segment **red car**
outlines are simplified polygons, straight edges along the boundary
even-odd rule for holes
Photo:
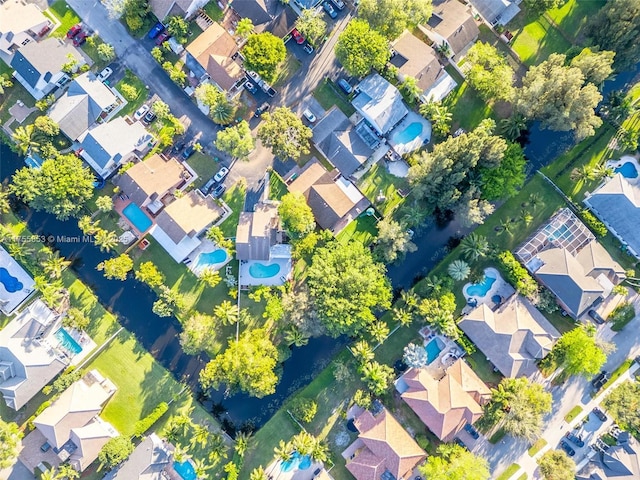
[[[85,43],[89,35],[85,32],[83,31],[78,34],[75,37],[73,41],[73,45],[77,47]]]
[[[69,39],[73,38],[80,32],[82,27],[81,26],[80,24],[76,24],[67,31],[66,37]]]
[[[294,28],[291,33],[295,40],[297,44],[302,44],[305,42],[305,38],[303,36],[298,30]]]
[[[157,38],[155,42],[155,44],[159,46],[160,45],[170,38],[170,34],[166,32],[162,32]]]

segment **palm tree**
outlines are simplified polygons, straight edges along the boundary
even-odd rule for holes
[[[11,256],[18,260],[22,261],[29,257],[33,252],[31,248],[27,246],[27,244],[16,240],[11,242],[8,246],[8,251]]]
[[[534,210],[535,211],[540,203],[542,202],[542,198],[540,194],[536,192],[533,193],[529,195],[529,203]]]
[[[215,466],[220,460],[226,456],[226,451],[227,447],[221,434],[216,433],[210,435],[208,445],[209,454],[208,458],[210,462]]]
[[[442,43],[435,46],[434,48],[436,52],[447,58],[452,54],[451,49],[448,43],[444,41]]]
[[[262,466],[261,464],[260,466],[256,468],[251,472],[249,480],[268,480],[269,478],[266,472]]]
[[[5,244],[9,242],[12,239],[14,235],[11,229],[4,225],[0,224],[0,243]]]
[[[487,255],[489,250],[489,244],[486,237],[483,236],[476,233],[471,233],[462,239],[460,246],[462,252],[466,259],[471,262],[477,261],[478,259]]]
[[[234,448],[237,454],[241,457],[243,457],[247,449],[251,435],[252,434],[240,431],[236,435]]]
[[[306,431],[303,431],[293,437],[291,441],[294,449],[296,451],[302,456],[306,455],[310,455],[313,451],[316,441],[315,437]]]
[[[397,307],[393,307],[392,313],[394,320],[398,322],[403,326],[407,326],[411,324],[413,320],[413,315],[408,310]]]
[[[174,460],[179,463],[182,463],[188,460],[190,457],[186,448],[185,448],[179,443],[175,445],[175,447],[173,453]]]
[[[73,480],[80,478],[80,473],[76,470],[69,464],[63,464],[59,466],[59,467],[56,479]]]
[[[250,18],[243,18],[239,20],[236,26],[235,33],[242,38],[246,38],[253,30],[254,26]]]
[[[382,343],[386,338],[389,334],[389,328],[384,321],[379,320],[371,324],[368,329],[369,333],[378,344]]]
[[[194,431],[191,437],[190,444],[192,448],[198,445],[204,449],[207,445],[209,438],[210,433],[207,427],[199,424],[194,424]]]
[[[373,359],[374,358],[374,354],[373,350],[369,344],[366,340],[360,340],[354,344],[351,348],[352,353],[359,363],[364,364]]]
[[[471,271],[468,264],[462,260],[456,260],[449,264],[447,270],[448,274],[456,281],[462,281],[466,279],[469,275]]]
[[[317,462],[324,462],[328,460],[329,454],[329,449],[327,444],[323,442],[316,439],[314,447],[311,453],[311,458]]]
[[[524,209],[522,209],[520,218],[526,226],[529,226],[533,220],[533,216],[528,210]]]
[[[501,235],[502,233],[506,233],[510,235],[513,233],[514,224],[511,219],[505,219],[507,220],[502,219],[498,227],[498,235]]]
[[[369,389],[374,395],[382,395],[386,390],[390,383],[393,370],[388,367],[377,362],[369,362],[361,367],[362,380],[366,382]]]
[[[71,261],[65,259],[64,257],[60,256],[59,252],[55,251],[46,259],[41,262],[41,264],[49,278],[56,279],[61,278],[62,270],[70,265]]]
[[[609,167],[606,166],[606,164],[599,164],[594,167],[593,168],[592,173],[594,177],[594,179],[599,180],[603,179],[603,178],[612,176],[614,172],[614,170]]]
[[[211,117],[214,122],[221,125],[225,125],[229,124],[233,121],[236,110],[236,108],[234,104],[226,98],[226,96],[221,95],[218,99],[216,103],[211,107],[210,114]]]
[[[211,268],[206,268],[199,273],[199,278],[204,282],[210,287],[214,287],[221,282],[221,277],[218,271]]]
[[[213,311],[214,317],[221,321],[225,325],[231,325],[237,322],[239,313],[238,311],[238,307],[227,300],[215,306]]]
[[[81,217],[78,221],[78,225],[81,231],[86,235],[90,235],[94,234],[98,231],[99,227],[99,220],[93,221],[90,216],[86,215]]]
[[[11,208],[9,200],[9,193],[4,187],[0,187],[0,215],[4,214],[9,212]]]
[[[48,279],[42,276],[38,276],[34,278],[35,284],[35,288],[41,292],[42,299],[48,307],[57,311],[67,297],[67,291],[63,286],[60,280],[52,282]]]
[[[293,456],[295,450],[291,442],[285,442],[284,440],[280,440],[279,444],[274,449],[275,457],[283,463],[289,461]]]
[[[115,249],[118,244],[118,238],[114,232],[103,229],[98,229],[95,234],[94,241],[96,245],[98,245],[101,251],[107,251]]]
[[[507,118],[501,120],[501,131],[504,136],[509,140],[514,141],[522,134],[522,131],[526,129],[526,119],[522,114],[518,113],[514,113],[511,117]]]
[[[418,205],[412,205],[405,210],[402,219],[403,222],[408,225],[413,227],[417,227],[423,223],[426,218],[426,211]]]
[[[284,338],[288,345],[293,345],[297,347],[301,347],[307,344],[310,338],[302,332],[296,325],[291,325],[284,333]]]
[[[197,478],[203,478],[206,476],[206,472],[212,468],[212,466],[210,465],[205,464],[204,460],[197,458],[198,459],[193,459],[194,474],[195,473]]]
[[[413,291],[409,291],[403,290],[401,293],[401,298],[402,300],[409,309],[413,309],[417,307],[419,302],[419,298],[417,294]]]
[[[39,144],[33,134],[34,130],[33,125],[28,125],[26,126],[21,126],[16,129],[13,134],[12,137],[15,143],[18,151],[22,155],[27,155],[30,150],[39,148]]]
[[[39,476],[40,480],[56,480],[56,473],[55,468],[51,468],[41,472]]]
[[[570,179],[575,182],[583,182],[594,179],[594,171],[592,167],[586,164],[578,168],[574,168],[571,172]]]

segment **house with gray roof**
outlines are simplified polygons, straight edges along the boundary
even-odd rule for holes
[[[237,15],[242,18],[247,18],[251,20],[254,26],[254,31],[261,33],[272,19],[272,14],[269,12],[278,8],[280,6],[274,2],[268,2],[265,0],[224,0],[222,3],[234,10]]]
[[[479,30],[470,8],[466,4],[462,3],[458,0],[433,1],[433,13],[425,25],[419,25],[419,29],[438,47],[445,45],[448,47],[448,57],[456,62],[462,58],[466,52],[476,41],[479,34]]]
[[[120,165],[144,155],[151,145],[153,138],[141,122],[128,123],[123,117],[118,117],[107,123],[98,124],[85,132],[78,138],[81,149],[79,154],[93,169],[101,178],[108,178]]]
[[[346,177],[350,177],[354,172],[362,167],[374,151],[365,143],[356,131],[355,127],[341,110],[334,106],[316,124],[313,129],[313,141],[315,146],[329,161],[335,167]]]
[[[165,468],[169,465],[171,456],[168,448],[168,444],[161,439],[154,433],[146,437],[138,445],[125,462],[105,476],[103,480],[166,480]]]
[[[257,260],[266,261],[270,260],[272,247],[281,243],[283,239],[277,205],[261,203],[256,205],[253,212],[241,212],[239,219],[236,234],[236,258],[239,260]]]
[[[520,11],[517,0],[470,0],[470,2],[473,7],[485,21],[492,26],[499,25],[505,25],[515,17]]]
[[[291,7],[290,5],[286,5],[280,14],[274,19],[271,22],[266,28],[267,31],[279,38],[284,38],[288,36],[294,27],[297,19],[298,15]]]
[[[148,0],[149,7],[154,15],[161,21],[165,20],[169,16],[179,16],[185,18],[189,18],[195,15],[199,9],[205,5],[210,0]]]
[[[397,88],[377,73],[373,73],[361,81],[356,88],[358,94],[352,101],[353,105],[371,127],[376,131],[378,135],[383,136],[389,132],[407,115],[409,111],[403,101],[400,93]]]
[[[640,259],[640,185],[631,183],[620,173],[616,173],[613,177],[589,195],[584,201],[587,206],[607,227],[621,242],[633,256]]]
[[[107,121],[126,101],[116,96],[110,88],[96,78],[95,74],[87,71],[70,82],[67,90],[50,109],[48,114],[51,119],[58,123],[62,132],[73,141],[79,137],[92,126],[99,121]]]
[[[35,42],[49,31],[53,27],[53,23],[45,16],[37,5],[33,3],[28,3],[17,0],[7,0],[0,3],[0,51],[7,55],[11,55],[22,46],[32,42]]]
[[[640,446],[637,441],[627,431],[623,431],[618,434],[615,445],[609,447],[604,451],[596,451],[596,454],[590,460],[576,475],[576,480],[605,480],[609,479],[622,480],[636,480],[640,478]]]
[[[11,67],[15,70],[13,75],[36,100],[40,100],[57,88],[65,85],[71,78],[62,70],[63,65],[69,62],[69,57],[73,57],[78,62],[77,67],[86,63],[81,53],[69,43],[53,37],[49,37],[39,42],[31,42],[20,48],[14,55],[10,63]]]

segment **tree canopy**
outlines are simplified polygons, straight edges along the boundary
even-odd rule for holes
[[[609,51],[594,51],[589,48],[584,48],[578,55],[571,60],[570,66],[579,68],[585,77],[585,81],[598,85],[603,82],[612,75],[615,52]]]
[[[304,36],[310,44],[317,46],[326,33],[327,25],[324,19],[324,11],[317,9],[303,9],[300,15],[295,22],[296,29]]]
[[[350,21],[348,25],[340,35],[335,48],[335,52],[336,56],[347,72],[351,75],[356,77],[360,77],[364,76],[370,72],[372,68],[379,69],[383,68],[390,57],[387,39],[383,35],[372,29],[365,20],[355,19]]]
[[[378,230],[378,234],[375,241],[375,252],[385,263],[391,263],[403,257],[406,253],[415,252],[418,248],[411,240],[412,234],[405,225],[397,222],[391,218],[385,218],[377,224]]]
[[[438,455],[430,455],[425,463],[419,469],[424,477],[430,480],[487,480],[491,477],[487,460],[479,456],[475,455],[463,447],[453,444],[440,444],[437,450]]]
[[[640,42],[640,0],[610,0],[592,17],[588,32],[594,43],[600,46],[600,48],[616,52],[614,67],[619,71],[625,71],[640,61],[640,50],[638,46]]]
[[[516,143],[510,143],[505,150],[503,159],[498,167],[481,169],[482,193],[483,198],[490,200],[504,199],[514,196],[519,188],[523,186],[526,176],[525,171],[526,161],[522,147]]]
[[[507,62],[506,58],[491,44],[483,42],[476,42],[469,50],[465,58],[469,62],[471,66],[467,74],[467,79],[469,83],[479,94],[485,100],[494,99],[508,101],[512,99],[514,92],[513,86],[514,76],[514,71]]]
[[[640,382],[625,381],[612,391],[605,399],[603,405],[616,421],[621,428],[638,433],[640,432]]]
[[[540,472],[544,480],[574,480],[576,473],[576,464],[563,450],[547,450],[538,460]]]
[[[255,141],[253,137],[248,123],[244,120],[235,125],[227,128],[218,132],[215,143],[217,149],[230,155],[235,158],[246,160],[255,147]]]
[[[565,375],[578,375],[589,377],[598,373],[606,361],[606,355],[596,342],[595,329],[581,326],[563,334],[554,347],[552,351],[553,358],[561,367]]]
[[[286,48],[281,38],[279,38],[268,32],[249,35],[246,43],[242,51],[244,59],[244,68],[254,71],[267,82],[272,83],[276,79],[278,67],[284,60],[286,56]]]
[[[108,469],[111,469],[119,464],[127,458],[134,450],[134,446],[129,438],[121,435],[111,439],[104,445],[99,454],[98,457],[99,462]]]
[[[0,419],[0,470],[11,466],[18,455],[22,436],[22,433],[17,424],[12,422],[8,423]]]
[[[278,210],[282,223],[283,227],[289,236],[294,239],[298,239],[304,237],[315,229],[315,221],[313,213],[302,193],[298,192],[291,192],[282,197]]]
[[[546,11],[553,8],[558,8],[565,4],[568,0],[524,0],[524,4],[527,6],[527,10],[537,15],[542,15]]]
[[[188,318],[183,325],[183,330],[180,335],[180,343],[185,353],[195,355],[203,351],[210,351],[215,346],[216,340],[216,319],[211,316],[196,313]]]
[[[375,321],[373,309],[390,307],[391,297],[391,289],[385,274],[384,266],[374,261],[369,250],[360,243],[353,242],[348,244],[333,242],[327,246],[317,249],[307,272],[309,291],[314,301],[318,315],[330,334],[336,336],[343,334],[359,334]]]
[[[405,29],[410,29],[419,24],[426,23],[431,16],[432,12],[432,4],[431,0],[361,0],[358,9],[358,13],[359,17],[368,22],[371,27],[379,32],[391,41],[400,36]]]
[[[310,128],[303,124],[302,120],[297,116],[287,107],[278,107],[274,111],[263,114],[263,120],[258,130],[257,134],[263,145],[271,149],[272,154],[282,159],[297,159],[302,155],[310,152],[309,145],[309,141],[312,137],[312,132]]]

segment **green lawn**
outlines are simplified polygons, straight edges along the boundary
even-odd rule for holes
[[[351,241],[359,242],[367,245],[371,243],[377,235],[377,229],[376,225],[377,221],[374,216],[369,216],[363,213],[349,224],[336,237],[340,242],[347,243]]]
[[[529,456],[533,457],[542,449],[546,446],[548,442],[545,439],[541,438],[533,444],[528,450],[528,452]]]
[[[336,105],[343,113],[349,117],[355,113],[355,109],[351,104],[348,99],[334,83],[329,80],[325,80],[319,85],[313,93],[314,98],[316,99],[325,110],[329,110],[332,106]]]
[[[227,205],[231,208],[233,212],[220,226],[226,238],[227,237],[235,237],[240,214],[243,210],[246,193],[246,184],[238,182],[223,195],[223,199]]]
[[[218,163],[216,163],[212,157],[201,152],[194,152],[194,154],[189,158],[188,163],[196,172],[198,175],[198,179],[192,184],[194,188],[198,188],[204,185],[217,171],[220,167]]]
[[[104,43],[98,35],[94,35],[84,43],[81,48],[94,62],[93,69],[95,72],[99,72],[112,62],[110,61],[106,61],[100,58],[97,50],[98,46]]]
[[[520,465],[513,463],[515,464],[510,465],[503,473],[496,478],[496,480],[507,480],[512,476],[520,469]]]
[[[217,21],[221,20],[223,16],[223,12],[218,5],[217,0],[211,0],[202,8],[205,12],[212,20]]]
[[[570,423],[583,411],[583,407],[579,405],[576,405],[565,415],[564,420],[568,423]]]
[[[281,88],[282,86],[287,84],[290,79],[301,67],[301,63],[294,55],[287,51],[286,57],[283,63],[279,65],[277,74],[275,79],[273,83],[274,88]]]
[[[289,192],[287,186],[283,180],[275,171],[271,171],[269,178],[269,199],[274,200],[279,200]]]
[[[484,118],[494,117],[494,113],[490,106],[475,93],[466,81],[460,85],[453,91],[449,94],[443,102],[444,105],[448,106],[452,114],[452,132],[460,128],[470,131],[477,127]]]
[[[133,86],[138,93],[137,97],[132,100],[128,100],[128,103],[119,111],[117,116],[121,116],[132,115],[145,101],[148,95],[148,91],[145,85],[132,71],[127,69],[123,79],[116,83],[115,87],[122,95],[121,84],[127,84]]]
[[[547,14],[558,27],[568,36],[577,39],[582,33],[590,18],[593,18],[606,2],[605,0],[569,0],[560,8],[548,10]]]
[[[543,16],[528,15],[524,9],[508,24],[508,29],[513,35],[511,46],[524,64],[528,66],[536,65],[547,59],[551,53],[564,53],[571,47],[571,43],[563,37],[559,30],[554,26]]]
[[[384,217],[391,215],[400,205],[405,199],[400,193],[409,191],[409,185],[406,179],[394,176],[387,171],[383,163],[378,162],[365,175],[358,180],[357,185],[360,190],[378,210]],[[376,201],[381,192],[386,199],[380,203]]]
[[[72,26],[80,22],[80,18],[72,8],[63,0],[56,0],[44,13],[53,16],[60,22],[60,26],[56,30],[51,33],[51,36],[59,38],[63,38]]]

